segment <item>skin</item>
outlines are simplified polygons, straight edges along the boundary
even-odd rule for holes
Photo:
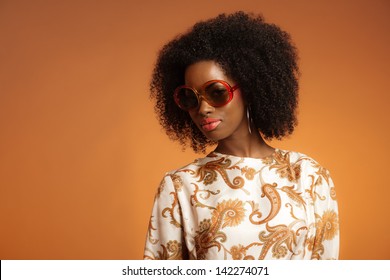
[[[220,107],[213,107],[202,99],[199,107],[189,111],[190,117],[197,126],[208,139],[218,142],[215,151],[223,154],[227,154],[241,157],[262,158],[270,155],[274,152],[274,148],[270,147],[263,139],[253,124],[248,122],[247,113],[247,106],[240,89],[236,89],[232,101],[224,106]],[[199,90],[205,82],[216,79],[226,81],[232,86],[236,85],[236,82],[226,75],[220,66],[215,61],[201,61],[187,67],[185,74],[185,84]],[[209,131],[203,130],[202,123],[206,118],[211,118],[220,120],[220,124],[213,130]],[[249,124],[251,127],[251,134],[249,130]]]

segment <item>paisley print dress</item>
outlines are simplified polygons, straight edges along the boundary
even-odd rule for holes
[[[337,259],[339,248],[339,226],[338,211],[335,190],[328,171],[311,158],[301,153],[276,149],[272,156],[261,159],[232,156],[213,152],[203,158],[198,159],[184,167],[166,174],[157,191],[147,233],[144,255],[144,259]]]

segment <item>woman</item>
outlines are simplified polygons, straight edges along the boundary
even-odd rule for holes
[[[156,100],[156,111],[160,118],[160,122],[172,140],[178,140],[184,147],[188,142],[195,152],[204,152],[209,145],[216,145],[215,149],[206,156],[176,170],[167,173],[158,188],[149,225],[144,255],[144,259],[337,259],[339,246],[338,213],[333,184],[328,172],[313,159],[301,153],[277,149],[268,145],[264,139],[281,138],[292,133],[297,122],[296,113],[298,94],[298,71],[296,51],[288,34],[275,25],[265,23],[262,17],[240,12],[229,15],[222,14],[213,19],[195,24],[191,30],[168,43],[160,52],[154,71],[151,86],[152,97]]]

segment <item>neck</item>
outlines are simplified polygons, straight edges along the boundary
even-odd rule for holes
[[[215,151],[221,153],[240,157],[263,158],[271,155],[276,150],[268,145],[254,127],[251,132],[236,138],[232,137],[233,138],[226,139],[219,141]]]

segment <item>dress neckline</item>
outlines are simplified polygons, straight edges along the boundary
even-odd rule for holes
[[[228,154],[226,154],[214,151],[210,152],[206,157],[218,157],[233,158],[245,160],[257,160],[266,161],[273,160],[276,154],[281,153],[282,151],[281,149],[275,148],[273,152],[269,155],[261,158],[249,157],[244,157]]]

